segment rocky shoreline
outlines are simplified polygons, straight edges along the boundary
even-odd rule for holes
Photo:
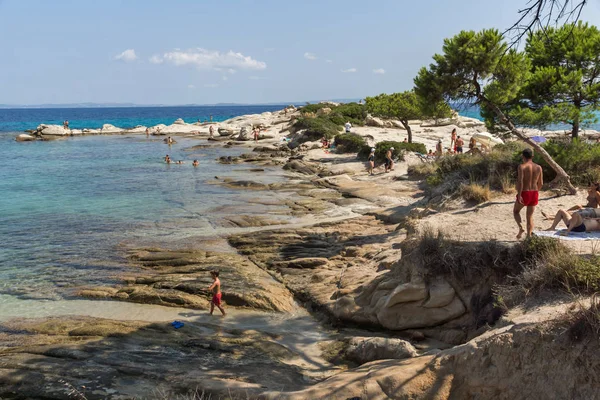
[[[586,368],[597,370],[600,360],[594,344],[579,343],[574,350],[566,339],[555,340],[557,328],[548,329],[559,313],[546,310],[541,318],[536,308],[505,314],[493,301],[492,288],[515,270],[515,240],[509,207],[510,195],[482,210],[461,204],[446,212],[434,209],[418,181],[406,179],[407,166],[422,161],[408,154],[392,173],[367,176],[364,164],[348,154],[334,154],[314,142],[299,143],[292,124],[299,111],[289,110],[235,118],[217,125],[222,141],[213,140],[199,145],[247,147],[246,155],[218,160],[222,163],[280,166],[290,180],[280,185],[218,177],[208,183],[257,192],[257,200],[287,209],[286,213],[309,221],[302,224],[279,224],[275,214],[259,218],[237,213],[228,222],[247,231],[218,238],[219,246],[200,242],[193,249],[139,248],[129,250],[127,271],[111,286],[73,288],[73,296],[188,308],[185,327],[177,331],[166,324],[119,321],[81,317],[10,321],[0,324],[4,344],[0,352],[0,395],[9,398],[88,398],[139,398],[191,396],[203,393],[218,396],[285,399],[363,398],[368,399],[527,398],[537,393],[547,398],[594,398],[598,375],[586,374],[586,383],[577,388],[561,384],[582,372],[575,352],[587,352]],[[415,140],[431,148],[441,137],[446,141],[453,126],[465,137],[484,130],[480,121],[460,118],[435,125],[413,120]],[[208,271],[218,266],[225,279],[223,297],[232,314],[224,320],[206,317]],[[391,121],[374,120],[353,130],[372,143],[392,138],[398,141],[406,134]],[[461,241],[442,251],[420,241],[420,235],[432,228],[461,233]],[[175,124],[160,129],[159,133],[208,137],[208,124]],[[68,135],[52,127],[39,126],[33,139]],[[110,128],[77,134],[144,134],[145,126],[123,132]],[[260,142],[254,144],[247,135],[249,126],[263,126]],[[554,207],[568,200],[554,197],[542,200],[542,206]],[[488,239],[476,227],[494,219]],[[284,200],[274,198],[281,193],[292,194]],[[556,364],[563,358],[570,368]]]

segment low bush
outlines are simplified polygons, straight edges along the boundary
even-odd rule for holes
[[[477,204],[483,203],[489,201],[491,198],[491,194],[489,186],[487,185],[484,186],[476,183],[472,183],[467,185],[462,185],[460,192],[462,197],[467,201],[473,202]]]
[[[316,103],[318,104],[307,104],[301,107],[300,110],[301,113],[309,113],[316,114],[320,109],[325,108],[332,108],[332,106],[328,104],[320,103]]]
[[[419,179],[423,179],[436,174],[437,167],[434,163],[430,162],[421,163],[412,165],[408,167],[408,173],[413,177]]]
[[[567,173],[571,178],[571,182],[576,185],[586,186],[593,182],[598,182],[600,179],[600,144],[590,144],[580,140],[566,141],[556,140],[552,140],[545,143],[543,146],[548,153]],[[548,165],[539,154],[535,154],[534,161],[540,164],[543,168],[545,181],[550,181],[556,177],[556,173]]]
[[[335,138],[335,145],[338,152],[343,153],[356,153],[362,150],[367,144],[364,138],[358,134],[348,133],[336,135]]]
[[[324,137],[331,139],[337,135],[341,131],[341,127],[335,124],[325,117],[310,118],[302,117],[296,120],[293,127],[297,130],[306,130],[305,134],[307,141],[313,141],[318,140]]]
[[[591,294],[600,290],[600,256],[576,255],[566,246],[556,239],[533,236],[524,241],[521,245],[523,256],[522,269],[521,273],[510,278],[508,284],[498,287],[498,294],[511,303],[517,303],[527,296],[538,293],[544,290],[559,290],[574,294]]]
[[[385,156],[388,150],[392,147],[394,147],[394,155],[398,160],[403,161],[405,152],[418,152],[423,154],[427,152],[425,145],[421,143],[410,143],[390,141],[384,141],[376,144],[375,158],[377,162],[382,162],[385,160]],[[358,157],[361,159],[366,160],[370,153],[370,149],[367,145],[359,152]]]
[[[346,122],[350,122],[353,126],[363,126],[367,115],[366,106],[361,104],[355,103],[348,103],[346,104],[342,104],[336,107],[332,108],[332,113],[328,116],[331,121],[339,125],[343,126]]]

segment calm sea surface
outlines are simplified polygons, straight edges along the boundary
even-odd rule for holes
[[[258,176],[249,171],[251,166],[223,166],[214,161],[222,155],[235,155],[240,150],[207,148],[188,150],[192,145],[205,144],[205,140],[177,138],[178,143],[170,147],[162,143],[162,138],[147,138],[143,135],[91,136],[44,142],[17,142],[13,139],[21,130],[34,128],[41,123],[59,123],[68,118],[72,128],[99,128],[106,122],[122,127],[163,123],[169,124],[179,117],[191,122],[211,116],[216,121],[239,115],[269,111],[284,107],[213,107],[81,109],[40,109],[0,110],[0,278],[0,314],[10,306],[10,298],[63,299],[74,286],[110,281],[115,272],[122,268],[124,248],[133,246],[182,244],[188,238],[221,233],[219,219],[242,208],[246,215],[265,211],[247,201],[258,193],[237,191],[206,183],[216,176],[235,176],[239,178],[272,181],[283,180],[268,170]],[[185,165],[168,165],[161,161],[167,152],[174,160],[186,160]],[[190,162],[199,158],[200,166],[194,169]]]

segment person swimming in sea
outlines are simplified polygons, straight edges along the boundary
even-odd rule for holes
[[[195,159],[192,164],[195,168],[196,167],[200,164],[199,163],[197,159]]]
[[[170,164],[172,161],[169,155],[168,154],[164,157],[164,161],[168,164]]]

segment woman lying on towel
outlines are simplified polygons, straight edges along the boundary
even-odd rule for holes
[[[566,236],[571,232],[587,232],[600,231],[600,209],[588,208],[586,209],[578,210],[571,214],[567,211],[563,210],[559,210],[555,217],[552,226],[546,230],[549,231],[553,231],[561,221],[564,222],[567,227]]]

